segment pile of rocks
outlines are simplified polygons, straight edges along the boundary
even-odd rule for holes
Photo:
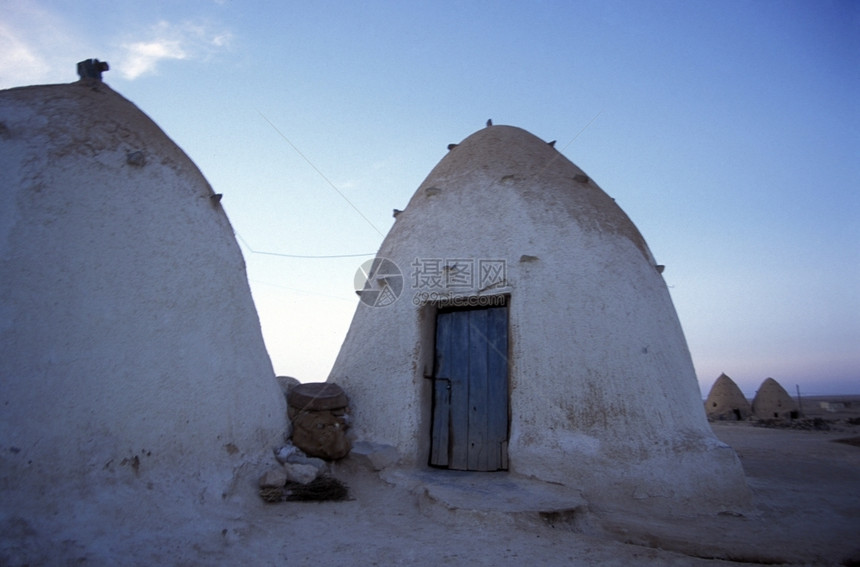
[[[345,485],[330,475],[330,462],[342,459],[347,456],[357,465],[375,472],[397,464],[399,460],[398,451],[392,446],[362,441],[354,443],[347,433],[350,423],[350,416],[347,396],[340,387],[332,383],[310,383],[302,384],[290,377],[278,377],[278,381],[287,399],[290,425],[285,445],[274,450],[275,457],[279,464],[264,473],[259,479],[260,495],[266,502],[279,502],[287,500],[340,500],[348,498],[348,491]]]
[[[278,502],[286,500],[340,500],[348,497],[345,485],[330,476],[327,462],[341,459],[350,453],[351,442],[347,435],[349,424],[348,398],[339,386],[329,383],[314,383],[302,384],[292,378],[277,377],[287,399],[290,425],[287,444],[274,450],[275,457],[280,465],[265,472],[259,479],[260,495],[266,502]]]
[[[308,456],[300,449],[289,442],[274,451],[276,459],[282,466],[269,471],[262,476],[273,475],[273,480],[277,481],[283,475],[282,485],[287,481],[305,484],[328,472],[328,464],[322,459]]]
[[[260,495],[266,502],[279,502],[287,500],[342,500],[348,496],[346,485],[328,475],[328,464],[320,458],[309,457],[292,443],[288,443],[275,450],[275,457],[280,466],[269,469],[259,478]]]
[[[826,431],[831,430],[831,421],[816,417],[812,418],[794,419],[788,420],[776,418],[770,419],[761,419],[756,421],[754,425],[761,427],[786,429],[805,430]]]

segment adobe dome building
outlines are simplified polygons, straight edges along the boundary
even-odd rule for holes
[[[351,325],[328,380],[342,385],[350,398],[356,438],[396,446],[406,467],[509,472],[579,489],[591,501],[613,506],[644,506],[713,510],[745,505],[750,495],[735,451],[715,438],[706,419],[690,354],[661,271],[636,227],[619,207],[585,173],[546,142],[517,127],[490,125],[455,145],[424,180],[384,240],[373,263],[366,266],[368,280]]]
[[[217,503],[256,487],[255,464],[284,438],[287,409],[265,349],[240,250],[220,201],[194,163],[149,117],[98,79],[88,78],[74,83],[14,88],[0,92],[0,169],[3,173],[0,215],[0,411],[0,485],[5,503],[59,494],[43,514],[70,514],[86,502],[94,504],[114,497],[133,502],[124,515],[141,514],[152,494],[161,494],[157,508],[172,502]]]
[[[752,403],[752,411],[755,417],[759,419],[793,419],[799,417],[798,404],[777,381],[769,377],[764,380],[757,391]]]
[[[713,385],[705,402],[705,409],[707,417],[712,420],[744,420],[749,418],[752,414],[750,403],[737,385],[730,377],[723,373],[718,378]]]

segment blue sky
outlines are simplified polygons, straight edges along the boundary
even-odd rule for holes
[[[688,341],[704,395],[724,371],[750,396],[767,376],[805,394],[860,393],[860,3],[850,1],[592,2],[251,2],[215,1],[125,2],[0,0],[0,88],[76,81],[76,62],[93,57],[110,62],[103,80],[150,115],[193,159],[218,193],[241,242],[264,334],[276,372],[308,381],[325,380],[357,304],[352,277],[364,258],[308,259],[261,254],[332,255],[374,253],[393,222],[392,208],[402,208],[450,144],[483,127],[486,120],[519,126],[551,141],[611,195],[635,222],[661,264]]]

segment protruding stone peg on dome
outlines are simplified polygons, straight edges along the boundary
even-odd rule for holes
[[[89,59],[79,62],[77,65],[77,73],[81,79],[89,78],[90,79],[102,80],[102,73],[109,70],[109,66],[107,62],[103,62],[96,59]]]

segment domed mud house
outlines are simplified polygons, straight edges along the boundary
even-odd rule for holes
[[[283,439],[287,409],[265,349],[240,250],[219,199],[193,162],[150,118],[100,80],[100,72],[74,83],[14,88],[0,92],[0,169],[3,173],[0,213],[0,396],[0,481],[5,499],[24,494],[43,496],[56,491],[66,503],[73,488],[86,492],[93,501],[104,501],[108,492],[127,495],[137,508],[158,493],[172,501],[220,502],[244,486],[239,476]]]
[[[723,373],[718,378],[713,385],[705,402],[705,410],[708,418],[714,420],[743,420],[749,418],[752,414],[750,403],[737,385],[730,377]]]
[[[752,403],[752,411],[755,417],[761,419],[795,419],[799,417],[799,411],[798,404],[776,380],[769,377],[764,380],[757,391]]]
[[[382,243],[376,259],[366,267],[368,278],[350,328],[329,377],[349,393],[357,438],[396,446],[406,466],[468,471],[505,471],[583,490],[594,501],[724,507],[745,503],[749,493],[736,454],[713,435],[707,422],[689,351],[659,266],[642,236],[620,207],[586,174],[548,143],[518,127],[489,125],[454,145],[424,180]]]

